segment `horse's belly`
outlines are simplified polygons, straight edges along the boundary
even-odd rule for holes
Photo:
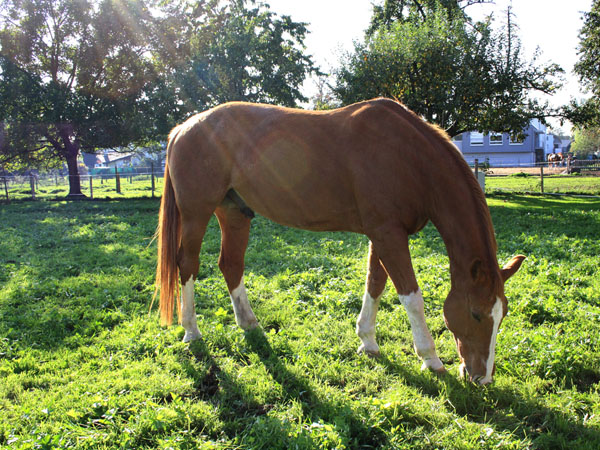
[[[290,184],[283,179],[275,179],[269,180],[262,178],[249,183],[234,187],[244,201],[253,211],[278,223],[297,228],[318,231],[348,231],[361,232],[360,218],[352,195],[349,189],[312,180],[305,183]]]

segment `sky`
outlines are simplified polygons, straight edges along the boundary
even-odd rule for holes
[[[581,91],[577,78],[572,73],[573,66],[578,59],[577,50],[579,31],[583,24],[583,13],[591,9],[592,0],[495,0],[494,4],[472,5],[465,10],[474,19],[481,19],[491,13],[498,21],[511,3],[526,59],[530,59],[538,47],[541,52],[540,62],[551,62],[560,65],[565,71],[564,87],[549,99],[550,103],[557,106],[567,103],[572,98],[582,98],[586,95]],[[277,14],[290,15],[294,21],[307,22],[310,33],[305,40],[307,51],[322,70],[326,72],[337,66],[343,52],[353,50],[353,41],[363,39],[365,30],[369,24],[372,11],[372,0],[265,0]],[[314,95],[317,89],[315,80],[309,80],[303,87],[304,96]],[[384,0],[375,0],[380,4]]]

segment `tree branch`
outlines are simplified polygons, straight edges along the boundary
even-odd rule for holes
[[[424,20],[426,17],[425,11],[419,1],[420,0],[412,0],[413,2],[413,3],[421,15]]]

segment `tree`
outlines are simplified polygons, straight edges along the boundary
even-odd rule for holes
[[[593,154],[600,149],[600,127],[591,127],[587,128],[574,128],[574,138],[571,150],[581,159],[587,159],[590,154]]]
[[[156,20],[149,12],[154,5],[142,0],[131,0],[124,2],[76,0],[2,0],[0,4],[4,12],[1,17],[0,41],[2,56],[2,70],[0,80],[3,103],[0,119],[4,126],[2,157],[4,161],[31,163],[37,160],[47,163],[61,159],[66,161],[69,170],[70,196],[81,195],[77,164],[79,150],[93,151],[98,148],[123,145],[141,137],[143,122],[137,113],[145,84],[155,76],[152,54],[151,31]]]
[[[383,5],[374,4],[373,9],[373,13],[370,26],[367,30],[367,35],[372,35],[381,28],[389,29],[391,25],[397,22],[418,22],[426,19],[431,12],[441,8],[445,10],[449,18],[453,19],[454,17],[467,18],[464,11],[467,7],[475,4],[492,3],[494,0],[385,0]]]
[[[248,8],[244,0],[231,0],[220,12],[219,19],[205,28],[200,38],[196,37],[192,43],[190,63],[180,68],[177,78],[181,98],[189,110],[202,109],[228,101],[244,101],[274,103],[294,107],[298,101],[307,101],[300,91],[300,86],[309,74],[318,72],[309,56],[305,54],[304,40],[307,33],[306,24],[292,21],[289,16],[278,17],[262,4]]]
[[[573,101],[570,105],[565,108],[566,116],[574,123],[581,126],[600,126],[600,66],[598,63],[600,56],[600,0],[594,0],[590,12],[584,13],[585,21],[579,35],[580,41],[578,52],[580,56],[580,60],[575,64],[574,71],[579,77],[581,83],[588,93],[593,94],[589,99],[582,102]]]
[[[4,95],[0,115],[3,126],[0,159],[24,164],[62,160],[68,163],[71,195],[81,195],[77,164],[78,152],[164,139],[174,124],[191,113],[227,100],[269,101],[292,105],[302,97],[299,87],[306,75],[315,69],[309,57],[303,55],[306,27],[286,17],[279,18],[262,6],[247,8],[245,0],[122,0],[0,0],[0,38],[1,52],[0,95]]]
[[[545,117],[550,111],[547,105],[528,97],[531,91],[551,93],[559,86],[555,77],[563,71],[554,64],[539,66],[536,53],[531,61],[524,60],[512,15],[508,10],[505,27],[498,32],[493,32],[490,21],[471,25],[464,14],[451,14],[438,2],[432,2],[433,8],[423,4],[425,14],[383,25],[366,38],[365,42],[356,44],[354,52],[347,55],[336,75],[335,93],[344,104],[379,96],[395,97],[426,119],[439,125],[453,136],[472,129],[483,131],[521,131],[532,117]]]

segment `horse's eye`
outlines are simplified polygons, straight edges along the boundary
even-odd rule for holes
[[[471,311],[471,314],[473,318],[479,322],[481,321],[481,315],[479,313]]]

